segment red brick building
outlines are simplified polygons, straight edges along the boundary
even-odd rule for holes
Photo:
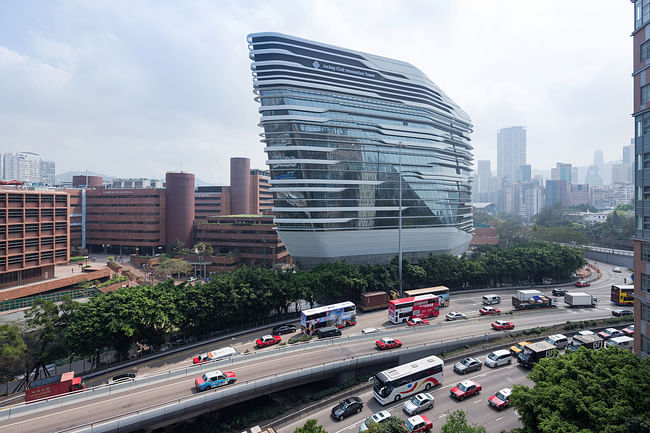
[[[60,191],[36,190],[25,190],[0,187],[0,288],[2,288],[54,278],[54,264],[69,262],[70,217],[68,194]]]
[[[222,215],[250,215],[267,214],[271,212],[273,204],[273,195],[270,189],[269,174],[266,170],[250,169],[250,160],[246,158],[231,158],[230,186],[198,186],[195,192],[195,220],[200,221],[205,221],[207,217]]]
[[[195,242],[207,242],[214,249],[215,257],[211,258],[213,265],[208,267],[208,271],[215,271],[230,270],[241,265],[254,266],[273,267],[277,265],[292,264],[291,258],[274,227],[272,216],[260,215],[249,215],[247,216],[221,216],[209,217],[206,221],[197,223],[195,227]]]

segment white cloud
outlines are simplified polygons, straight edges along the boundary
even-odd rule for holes
[[[39,14],[27,13],[28,6],[18,2],[12,9],[24,9],[22,14],[0,16],[0,27],[15,29],[0,36],[0,126],[4,134],[2,151],[33,150],[57,162],[57,172],[84,169],[120,176],[164,177],[165,171],[182,168],[207,181],[228,183],[229,156],[250,156],[253,167],[264,168],[265,155],[259,137],[257,105],[254,101],[245,34],[262,31],[277,31],[407,61],[423,71],[471,115],[475,128],[473,138],[476,159],[496,159],[496,129],[522,124],[528,127],[528,156],[534,168],[545,169],[559,161],[588,164],[595,149],[603,149],[606,160],[620,158],[621,146],[628,143],[632,133],[631,39],[633,12],[630,4],[601,0],[588,3],[549,1],[354,1],[273,1],[225,2],[201,1],[180,2],[72,1],[61,3],[43,3]]]

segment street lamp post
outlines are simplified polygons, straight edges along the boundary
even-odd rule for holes
[[[398,255],[399,283],[399,290],[400,298],[403,294],[403,290],[402,257],[403,253],[402,248],[402,150],[402,145],[400,142],[398,146],[399,160],[399,168],[398,172],[399,180],[399,215],[398,238]]]

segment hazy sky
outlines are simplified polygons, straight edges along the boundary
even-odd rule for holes
[[[252,168],[265,168],[266,157],[259,139],[257,104],[253,99],[246,35],[251,32],[276,31],[410,62],[424,72],[472,117],[475,159],[491,159],[496,170],[496,131],[505,126],[526,125],[528,137],[528,161],[536,169],[548,169],[558,161],[588,166],[596,149],[602,149],[605,161],[621,159],[621,149],[633,136],[632,103],[632,54],[633,6],[625,1],[514,0],[360,1],[48,1],[4,0],[0,2],[0,152],[31,151],[56,162],[57,173],[86,169],[114,176],[163,178],[166,171],[185,170],[208,182],[228,183],[229,157],[249,156]]]

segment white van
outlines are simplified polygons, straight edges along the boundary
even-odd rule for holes
[[[488,295],[484,295],[482,298],[482,303],[485,305],[499,304],[501,301],[501,297],[495,294],[490,294]]]
[[[559,349],[561,349],[565,348],[568,344],[568,338],[565,336],[561,334],[555,334],[557,335],[552,335],[546,338],[545,341],[553,345]]]
[[[486,366],[493,368],[499,366],[509,364],[512,362],[512,356],[509,350],[497,350],[492,352],[486,357],[484,362]]]
[[[619,337],[615,337],[610,339],[605,342],[605,347],[617,347],[622,349],[626,349],[633,350],[634,348],[634,338],[627,336],[623,336]]]

